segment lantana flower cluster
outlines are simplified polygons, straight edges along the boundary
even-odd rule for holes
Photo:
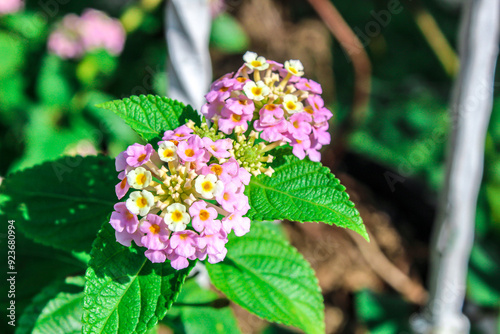
[[[64,59],[74,59],[82,57],[85,53],[93,51],[97,49],[104,49],[113,55],[119,55],[122,51],[124,46],[126,35],[125,30],[119,20],[111,18],[103,12],[93,9],[86,9],[80,17],[74,14],[69,14],[65,16],[60,24],[49,36],[48,45],[49,50]]]
[[[256,131],[260,131],[260,138],[272,143],[282,144],[287,143],[292,146],[294,155],[301,159],[307,156],[313,161],[319,161],[321,157],[319,151],[322,146],[330,143],[330,135],[328,131],[328,120],[332,117],[332,113],[324,106],[324,102],[320,95],[322,91],[321,85],[314,81],[303,78],[304,68],[300,60],[290,60],[282,64],[269,60],[252,52],[247,52],[243,57],[245,63],[237,72],[225,75],[213,83],[210,91],[206,96],[207,103],[201,108],[201,113],[208,119],[214,122],[222,132],[228,134],[235,133],[244,133],[248,129],[250,121]]]
[[[271,161],[273,157],[264,155],[269,148],[260,144],[255,144],[256,133],[252,132],[249,137],[240,134],[236,141],[228,138],[213,128],[209,129],[206,124],[196,127],[192,121],[172,131],[166,131],[162,139],[155,148],[151,145],[132,144],[116,158],[116,169],[119,173],[120,181],[115,188],[118,199],[122,199],[128,194],[125,201],[117,203],[111,216],[110,223],[115,230],[117,242],[130,247],[132,239],[138,246],[146,246],[145,256],[154,263],[170,261],[173,268],[178,269],[186,268],[191,260],[198,259],[216,263],[223,260],[227,252],[225,245],[228,240],[228,235],[232,230],[237,237],[246,234],[250,228],[250,220],[244,216],[250,208],[247,197],[244,193],[245,187],[250,182],[251,174],[272,173],[272,169],[250,162],[256,155],[262,161]]]

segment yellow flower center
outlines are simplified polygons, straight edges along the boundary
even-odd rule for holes
[[[160,226],[158,225],[151,225],[149,228],[150,232],[154,234],[158,234],[160,231]]]
[[[254,67],[258,67],[262,65],[262,64],[261,62],[257,60],[253,60],[250,64]]]
[[[256,96],[258,96],[262,94],[262,87],[252,87],[251,90],[252,94]]]
[[[134,217],[135,216],[131,213],[129,211],[126,215],[126,219],[129,220],[133,219]]]
[[[144,183],[145,183],[147,179],[145,174],[138,174],[136,177],[136,183],[140,185],[144,185]]]
[[[126,187],[127,183],[127,178],[124,178],[120,183],[120,188],[123,189]]]
[[[171,217],[174,222],[178,222],[182,220],[183,216],[183,213],[181,211],[177,210],[173,212],[172,211]]]
[[[241,115],[236,114],[232,114],[230,117],[230,119],[234,122],[239,122],[241,119]]]
[[[264,107],[266,110],[272,111],[278,108],[277,107],[277,106],[273,104],[269,104]]]
[[[207,192],[212,190],[213,188],[213,183],[210,181],[204,181],[202,184],[202,189]]]
[[[236,80],[241,83],[245,82],[246,80],[247,82],[247,78],[243,77],[238,77]]]
[[[304,112],[305,111],[310,114],[313,114],[314,113],[313,109],[309,106],[308,106],[304,108]]]
[[[200,210],[200,212],[199,216],[201,220],[205,221],[209,219],[210,217],[210,215],[208,211],[206,210]]]
[[[214,165],[211,168],[210,167],[211,171],[215,173],[218,177],[219,176],[222,174],[223,170],[223,168],[219,165]]]
[[[185,151],[185,155],[188,157],[193,157],[195,153],[193,149],[186,149]]]
[[[299,72],[293,67],[289,67],[288,69],[292,74],[296,74]]]
[[[141,162],[145,160],[146,156],[146,154],[143,154],[138,157],[138,162]]]
[[[147,200],[145,197],[141,197],[139,198],[138,198],[136,203],[139,208],[143,208],[147,206],[148,205]]]
[[[298,121],[294,121],[293,124],[293,126],[297,129],[298,129],[300,125]]]
[[[231,198],[230,197],[229,193],[226,192],[225,194],[224,192],[223,199],[227,201]]]
[[[174,154],[173,150],[169,149],[165,149],[167,150],[164,150],[163,155],[166,158],[170,158],[174,156]]]
[[[180,234],[179,237],[181,240],[184,240],[188,238],[188,235],[186,234]]]
[[[291,110],[295,109],[296,108],[296,104],[292,101],[288,101],[286,104],[287,108]]]

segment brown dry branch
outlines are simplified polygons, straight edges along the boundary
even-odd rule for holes
[[[427,292],[421,284],[414,281],[393,264],[383,253],[380,249],[375,239],[372,236],[370,242],[366,242],[360,235],[353,231],[347,230],[348,234],[356,244],[366,262],[378,276],[412,303],[419,305],[424,305],[427,299]]]
[[[371,86],[371,64],[368,56],[362,44],[356,35],[345,21],[334,5],[329,0],[308,0],[309,2],[321,18],[349,57],[352,62],[355,77],[353,102],[351,112],[346,121],[342,130],[344,135],[350,132],[352,128],[356,126],[365,118],[368,108]]]

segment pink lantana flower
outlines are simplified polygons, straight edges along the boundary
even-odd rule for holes
[[[118,242],[124,246],[129,247],[131,246],[131,241],[135,242],[137,246],[142,247],[143,245],[141,241],[143,234],[138,228],[134,233],[128,233],[124,228],[124,230],[120,232],[117,230],[115,230],[115,237],[117,241]]]
[[[240,128],[242,133],[248,129],[248,121],[252,120],[252,115],[244,114],[239,114],[231,112],[229,109],[222,109],[221,115],[225,117],[219,120],[219,130],[227,134],[231,134],[236,127]]]
[[[183,141],[179,143],[177,151],[178,155],[182,160],[192,162],[200,160],[204,160],[205,151],[203,149],[204,145],[203,142],[199,136],[191,136],[187,141]]]
[[[305,112],[301,112],[291,116],[288,125],[288,131],[293,138],[303,140],[308,138],[311,131],[311,124],[312,118],[309,114]]]
[[[165,249],[168,245],[168,241],[170,232],[166,225],[164,221],[160,216],[153,214],[148,214],[146,218],[141,222],[140,228],[141,232],[145,233],[141,240],[142,244],[149,249],[156,250],[161,250]]]
[[[224,101],[216,100],[215,101],[209,104],[205,104],[201,107],[200,111],[206,118],[211,119],[215,116],[217,115],[221,115],[221,111],[225,106],[226,105]]]
[[[224,231],[229,234],[232,229],[237,237],[242,236],[250,231],[250,226],[251,222],[249,218],[242,216],[247,212],[235,211],[223,219],[222,223]]]
[[[138,167],[144,164],[149,161],[154,150],[151,144],[143,145],[137,143],[128,147],[126,151],[125,150],[126,163],[130,166],[134,167]]]
[[[118,175],[118,177],[121,181],[115,186],[115,191],[118,199],[120,199],[124,197],[130,188],[130,186],[127,181],[126,173],[127,172],[123,171]]]
[[[225,257],[227,253],[225,246],[228,241],[227,237],[227,233],[222,229],[217,232],[212,234],[202,233],[200,236],[201,239],[203,239],[206,245],[206,249],[204,251],[208,257],[208,262],[214,264],[222,261]]]
[[[326,129],[317,128],[313,127],[313,131],[311,136],[313,144],[311,145],[315,146],[318,144],[322,145],[326,145],[330,144],[331,140],[331,136],[329,132],[328,133]]]
[[[253,115],[254,109],[255,111],[255,106],[252,100],[246,97],[246,96],[242,94],[237,98],[229,98],[226,102],[226,107],[230,112],[231,113],[241,115]],[[221,111],[224,112],[224,110]]]
[[[125,202],[120,202],[114,205],[114,211],[111,215],[110,219],[110,223],[116,231],[121,232],[125,230],[128,233],[132,233],[136,232],[139,222],[137,216],[130,212],[127,208]]]
[[[311,146],[311,142],[309,138],[306,138],[302,140],[301,140],[293,138],[292,137],[291,144],[293,148],[292,153],[300,159],[304,159],[307,153]]]
[[[240,184],[248,185],[250,181],[251,175],[245,168],[241,168],[238,163],[234,158],[230,158],[228,161],[221,165],[223,171],[219,176],[222,181],[227,184],[232,183],[236,184],[238,186],[242,185]]]
[[[219,194],[216,198],[217,202],[221,205],[223,209],[229,212],[233,212],[237,210],[242,208],[245,202],[248,202],[248,200],[241,190],[239,186],[233,182],[227,183],[224,188],[224,191]]]
[[[213,84],[209,93],[205,95],[206,100],[212,103],[217,100],[222,101],[223,101],[230,97],[231,92],[230,87],[232,87],[235,81],[235,79],[223,78],[223,79]]]
[[[187,125],[183,125],[174,130],[171,130],[165,131],[164,135],[162,139],[164,140],[168,140],[179,141],[189,139],[192,135],[193,137],[193,130],[186,126]]]
[[[229,139],[220,139],[215,141],[215,142],[211,139],[205,136],[202,140],[205,148],[214,156],[217,158],[227,158],[231,155],[228,150],[232,148],[232,141]]]
[[[320,84],[312,80],[309,80],[305,78],[301,78],[297,83],[295,86],[299,89],[302,90],[310,92],[314,94],[322,94],[322,88]]]
[[[166,261],[167,257],[167,252],[164,250],[157,250],[149,249],[144,252],[145,256],[153,263],[163,263]]]
[[[128,166],[128,165],[126,161],[126,151],[122,151],[124,152],[119,153],[115,160],[115,163],[116,171],[121,171],[125,170]]]
[[[190,206],[189,212],[192,218],[192,224],[194,229],[199,232],[204,232],[210,234],[217,233],[221,228],[221,222],[216,219],[218,215],[216,210],[212,207],[207,207],[207,203],[204,201],[196,201]]]
[[[172,253],[167,253],[167,257],[170,261],[171,265],[174,269],[179,270],[187,268],[189,266],[189,262],[187,258],[179,255],[174,252],[170,252]]]
[[[204,248],[206,245],[205,241],[202,239],[200,237],[196,232],[187,230],[180,232],[174,232],[170,239],[170,247],[174,253],[180,256],[187,258],[194,256],[197,248]]]

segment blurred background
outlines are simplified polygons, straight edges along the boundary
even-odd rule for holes
[[[272,60],[301,59],[307,76],[323,85],[323,97],[335,115],[331,123],[332,144],[323,151],[323,162],[341,179],[359,210],[372,236],[371,244],[360,241],[344,230],[324,225],[284,222],[282,230],[316,270],[325,299],[327,333],[409,333],[408,319],[425,304],[431,227],[436,209],[436,198],[443,181],[445,150],[451,123],[448,106],[452,84],[458,70],[457,39],[461,5],[460,0],[338,0],[332,1],[346,25],[336,25],[336,39],[313,6],[328,1],[284,0],[211,0],[213,21],[210,42],[214,79],[241,66],[243,53],[248,49]],[[46,0],[23,3],[17,0],[0,0],[0,177],[63,155],[85,155],[101,153],[114,157],[129,145],[140,140],[116,115],[94,107],[100,102],[141,94],[165,95],[168,84],[166,69],[167,49],[164,34],[165,2],[160,0],[121,0],[91,1]],[[486,143],[484,175],[478,203],[475,242],[469,266],[465,312],[471,320],[474,333],[499,333],[500,278],[500,97],[495,88],[495,103]],[[18,276],[17,313],[21,314],[39,288],[54,280],[79,271],[69,256],[31,242],[18,234],[17,263],[27,271],[36,272],[39,282],[34,285],[31,277]],[[166,319],[161,333],[201,333],[197,327],[233,312],[243,333],[290,333],[290,329],[270,325],[237,307],[215,311],[199,310],[187,322],[175,307]],[[357,35],[363,47],[342,48],[339,40],[348,33]],[[212,294],[195,286],[187,286],[180,300],[191,300],[196,296]]]

